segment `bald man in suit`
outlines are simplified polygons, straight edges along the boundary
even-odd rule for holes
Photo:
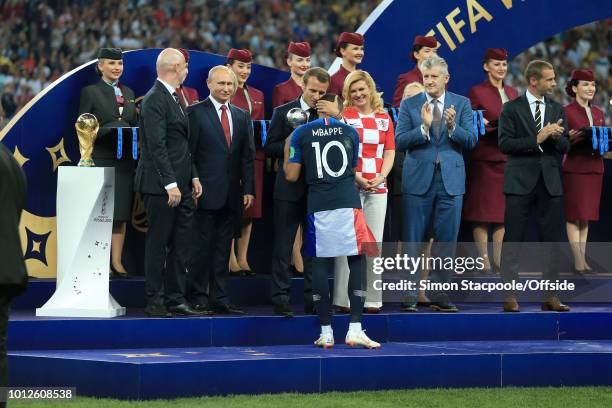
[[[194,199],[201,195],[202,188],[192,161],[192,154],[189,142],[189,129],[187,117],[180,104],[178,96],[175,91],[186,78],[188,71],[184,57],[177,49],[167,48],[159,54],[156,65],[158,78],[143,100],[140,119],[141,139],[141,155],[137,169],[135,181],[136,189],[142,193],[149,225],[145,246],[145,287],[147,298],[146,313],[152,317],[170,317],[172,313],[178,315],[199,316],[207,313],[192,309],[186,299],[186,273],[189,265],[194,207]]]

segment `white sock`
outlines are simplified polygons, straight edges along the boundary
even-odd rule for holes
[[[333,335],[332,325],[327,325],[325,326],[321,326],[321,333],[324,334],[329,334]]]
[[[352,321],[349,325],[349,332],[353,332],[354,333],[362,331],[362,327],[361,322],[352,323]]]

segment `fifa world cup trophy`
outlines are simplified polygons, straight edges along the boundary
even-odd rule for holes
[[[99,127],[99,123],[95,115],[88,113],[82,113],[77,119],[75,126],[77,135],[79,142],[79,147],[81,158],[78,164],[79,167],[94,167],[95,165],[92,159],[93,145],[96,139]]]

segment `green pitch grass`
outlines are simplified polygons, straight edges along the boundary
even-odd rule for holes
[[[247,395],[220,397],[193,398],[172,400],[142,401],[123,401],[108,399],[99,399],[78,397],[72,400],[34,401],[9,401],[10,408],[32,407],[83,408],[192,408],[199,407],[242,408],[270,408],[303,407],[364,408],[368,407],[385,408],[389,407],[416,408],[466,408],[471,407],[484,408],[488,407],[571,408],[583,407],[588,408],[612,408],[612,387],[566,387],[564,388],[503,388],[497,389],[477,388],[457,389],[401,390],[369,392],[310,394],[282,394],[249,396]]]

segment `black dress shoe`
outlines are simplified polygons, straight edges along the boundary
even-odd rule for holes
[[[292,311],[287,304],[278,304],[274,305],[274,313],[278,315],[280,315],[284,317],[294,317],[294,315]]]
[[[229,276],[232,277],[245,276],[242,274],[242,270],[236,270],[236,271],[229,269]]]
[[[211,310],[215,313],[220,314],[229,314],[242,315],[246,313],[243,310],[239,309],[235,306],[231,304],[216,304],[218,305],[211,306]]]
[[[316,309],[314,305],[308,305],[304,306],[304,314],[307,315],[317,315],[317,313]],[[332,312],[333,308],[330,308],[330,313]]]
[[[296,269],[294,265],[290,265],[290,272],[293,276],[297,276],[300,277],[304,276],[304,272],[302,270],[301,272]]]
[[[197,304],[193,306],[192,309],[202,314],[203,315],[212,315],[214,314],[212,310],[206,305],[201,304]]]
[[[406,302],[402,302],[400,306],[400,310],[403,312],[418,312],[418,304],[417,302],[413,302],[405,301]]]
[[[256,276],[256,273],[249,269],[250,270],[241,270],[240,272],[242,276],[248,276],[248,277],[252,276]]]
[[[442,312],[458,312],[458,309],[453,303],[449,302],[433,302],[430,304],[430,308],[435,311]]]
[[[335,313],[342,314],[349,314],[351,311],[350,307],[339,306],[334,304],[332,309],[333,309]]]
[[[155,305],[149,305],[145,308],[145,312],[148,317],[150,317],[171,318],[172,314],[163,306]]]
[[[131,279],[131,277],[127,272],[125,273],[121,273],[116,270],[111,263],[110,267],[110,271],[109,275],[110,279]]]
[[[197,311],[186,304],[181,304],[177,305],[171,306],[168,307],[168,311],[172,313],[173,315],[192,316],[204,316],[203,312],[201,312]]]

